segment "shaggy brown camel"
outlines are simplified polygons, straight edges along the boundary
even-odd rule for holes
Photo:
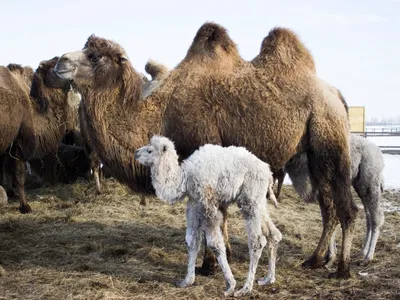
[[[15,158],[15,161],[25,161],[31,156],[36,147],[35,133],[33,129],[32,110],[30,105],[28,80],[26,79],[31,76],[31,72],[28,68],[24,68],[18,65],[10,64],[9,67],[0,67],[0,110],[3,114],[0,118],[0,154],[3,154],[2,163],[6,162],[6,154]],[[25,198],[20,196],[20,211],[24,213],[29,212],[30,208]],[[14,173],[18,174],[22,172],[20,163],[18,169],[14,169]],[[4,175],[5,165],[3,164],[2,169],[2,182]]]
[[[64,54],[59,60],[55,70],[61,77],[71,80],[83,98],[84,115],[92,142],[103,163],[108,167],[113,176],[136,191],[145,193],[150,187],[148,170],[141,168],[133,158],[134,151],[154,134],[161,134],[173,140],[179,155],[184,159],[201,145],[207,143],[244,146],[277,170],[298,152],[306,151],[310,160],[311,172],[320,192],[320,202],[324,223],[323,233],[317,248],[311,258],[303,265],[315,268],[323,266],[325,253],[337,222],[334,206],[342,226],[343,234],[342,252],[335,277],[346,278],[350,276],[349,266],[352,237],[357,209],[351,196],[350,185],[349,133],[346,112],[342,105],[337,105],[337,96],[328,90],[316,76],[312,57],[303,45],[291,31],[284,29],[273,29],[263,41],[260,53],[252,64],[241,58],[235,45],[223,27],[213,23],[206,23],[198,31],[184,59],[170,74],[161,86],[145,101],[141,101],[141,78],[129,61],[124,50],[114,42],[93,36],[89,38],[83,50]]]
[[[71,111],[70,101],[73,94],[70,90],[69,82],[58,77],[53,70],[59,57],[54,57],[53,59],[41,62],[35,73],[31,82],[30,92],[29,97],[27,93],[29,80],[25,82],[24,90],[27,103],[20,115],[29,114],[31,122],[28,129],[23,129],[32,133],[32,145],[24,143],[11,143],[10,150],[11,157],[5,160],[5,164],[7,169],[13,170],[12,179],[12,183],[16,189],[20,199],[20,213],[31,213],[31,208],[27,202],[24,190],[25,174],[25,164],[28,159],[33,158],[39,158],[51,153],[57,152],[58,147],[64,135],[74,124],[70,119],[73,115]],[[11,108],[8,108],[3,110],[8,112]],[[26,153],[29,155],[20,155],[20,153]]]
[[[94,149],[90,144],[90,138],[87,132],[87,128],[84,117],[83,112],[83,106],[80,104],[77,115],[79,116],[78,123],[79,130],[75,129],[73,133],[76,136],[68,143],[73,144],[77,144],[84,147],[89,158],[90,165],[95,181],[96,190],[97,194],[101,194],[101,182],[102,176],[101,161],[99,157],[94,150]],[[151,81],[147,80],[147,76],[140,74],[143,80],[143,84],[142,91],[143,97],[149,96],[153,91],[159,87],[164,79],[169,75],[169,71],[167,67],[153,60],[150,60],[146,63],[145,68],[146,72],[152,76]],[[146,205],[146,198],[142,197],[141,204]]]

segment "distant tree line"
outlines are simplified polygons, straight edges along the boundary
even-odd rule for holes
[[[367,120],[366,123],[367,127],[369,125],[400,125],[400,116],[393,116],[391,117],[382,117],[380,118],[376,117],[372,117]]]

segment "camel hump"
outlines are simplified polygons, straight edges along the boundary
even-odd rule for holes
[[[7,65],[7,67],[10,71],[15,73],[17,72],[21,74],[21,76],[24,72],[24,67],[23,67],[19,64],[11,63]]]
[[[152,78],[152,80],[160,80],[164,79],[167,76],[169,72],[168,68],[164,65],[154,60],[150,59],[149,59],[145,66],[145,70]]]
[[[294,32],[286,28],[278,27],[272,29],[269,33],[263,40],[258,58],[265,61],[279,60],[282,65],[297,68],[306,68],[316,73],[315,62],[310,52],[300,40],[298,36]]]
[[[233,54],[238,55],[237,47],[236,45],[229,36],[227,30],[219,24],[208,22],[201,26],[196,35],[188,52],[188,55],[192,55],[197,54],[203,55],[212,56],[216,54],[218,47],[228,54]]]

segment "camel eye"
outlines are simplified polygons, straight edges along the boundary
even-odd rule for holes
[[[89,56],[89,60],[93,63],[97,63],[101,58],[101,56],[96,54],[90,54]]]
[[[148,149],[147,151],[150,155],[152,152],[152,150]]]

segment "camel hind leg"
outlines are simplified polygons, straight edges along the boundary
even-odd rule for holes
[[[266,197],[268,189],[272,188],[272,183],[268,180],[258,180],[250,177],[245,179],[241,193],[237,199],[238,206],[241,208],[241,212],[246,222],[246,229],[248,236],[248,244],[250,260],[248,275],[245,284],[241,290],[235,292],[234,296],[241,296],[249,294],[252,290],[258,263],[264,248],[267,244],[267,240],[262,231],[267,233],[269,245],[269,268],[268,277],[258,282],[261,284],[273,283],[275,279],[276,246],[282,237],[279,231],[272,222],[268,215],[267,208]]]
[[[277,248],[279,243],[282,239],[282,235],[270,218],[266,212],[265,223],[263,231],[267,238],[267,244],[269,260],[268,265],[268,272],[267,276],[258,280],[258,285],[265,285],[274,283],[276,280],[275,273],[275,269],[277,254]]]
[[[10,169],[12,173],[12,183],[14,184],[18,194],[20,203],[19,210],[22,214],[30,213],[33,211],[32,210],[26,198],[24,185],[25,181],[25,162],[22,160],[15,157],[10,157],[12,158],[6,159],[7,163],[6,167]]]
[[[362,265],[367,265],[373,258],[375,250],[376,245],[380,234],[380,230],[384,222],[384,215],[383,210],[380,204],[381,194],[381,189],[380,182],[375,182],[369,181],[368,183],[364,182],[359,182],[355,184],[355,189],[362,201],[366,215],[366,232],[362,250],[360,255],[363,260]]]
[[[324,131],[318,136],[313,138],[313,143],[307,153],[309,161],[311,174],[317,185],[319,193],[319,200],[321,207],[323,218],[324,220],[324,209],[327,213],[326,218],[333,220],[337,217],[341,223],[342,231],[342,246],[337,271],[330,277],[341,278],[350,278],[350,253],[356,217],[358,209],[353,200],[351,193],[351,189],[350,174],[351,170],[350,159],[350,154],[347,137],[342,136],[342,140],[326,131]],[[328,225],[325,219],[324,229],[318,246],[313,256],[320,259],[326,251],[334,230],[333,222],[329,220]],[[336,212],[336,217],[333,213],[332,204],[335,208]],[[327,206],[331,207],[328,210],[323,208]],[[336,135],[340,132],[335,132]]]
[[[323,230],[317,247],[314,252],[312,256],[301,265],[305,268],[315,269],[323,267],[325,264],[325,254],[326,254],[333,235],[338,222],[336,215],[334,204],[331,198],[330,191],[330,185],[326,182],[318,182],[319,190],[317,197],[321,212],[323,226]]]

